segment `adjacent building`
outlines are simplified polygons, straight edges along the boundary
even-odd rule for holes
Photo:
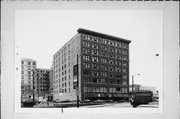
[[[44,96],[45,98],[47,94],[50,94],[50,70],[48,69],[37,68],[33,70],[33,77],[34,85],[33,83],[34,87],[34,98],[37,100],[42,100]]]
[[[65,100],[76,100],[78,95],[81,101],[88,99],[92,100],[103,99],[111,99],[115,100],[124,99],[128,99],[129,87],[129,44],[131,41],[113,36],[84,29],[77,29],[78,33],[68,42],[53,55],[53,92],[54,100],[60,101]]]
[[[23,101],[29,99],[31,99],[33,96],[33,78],[32,73],[34,72],[32,72],[35,68],[36,70],[36,60],[26,58],[22,58],[24,59],[21,59],[21,100]]]

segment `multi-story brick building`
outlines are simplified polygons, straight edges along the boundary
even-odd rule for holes
[[[53,59],[53,80],[54,96],[54,100],[76,100],[76,88],[78,88],[79,96],[81,101],[88,99],[92,100],[101,99],[114,99],[112,100],[126,99],[128,98],[129,86],[129,45],[130,41],[120,38],[109,35],[96,32],[84,29],[78,29],[78,33],[58,51],[54,54]],[[78,82],[79,86],[77,87],[73,85],[76,81],[77,76],[73,75],[73,68],[77,63],[78,58]]]
[[[29,59],[25,58],[22,58],[21,61],[21,99],[22,101],[28,99],[32,98],[33,94],[33,81],[32,72],[33,74],[32,69],[33,71],[36,67],[36,60]]]
[[[34,90],[34,96],[36,100],[39,100],[46,96],[48,94],[50,94],[50,71],[49,69],[45,69],[37,68],[33,70]]]

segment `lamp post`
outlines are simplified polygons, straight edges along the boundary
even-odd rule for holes
[[[139,74],[135,74],[137,75],[132,75],[132,93],[134,93],[134,77],[138,75],[141,75]]]

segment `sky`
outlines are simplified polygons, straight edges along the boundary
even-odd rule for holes
[[[76,34],[78,28],[82,28],[107,34],[126,39],[131,40],[130,47],[130,83],[132,75],[140,74],[139,76],[135,76],[134,80],[135,84],[140,84],[146,86],[155,86],[159,90],[162,86],[162,61],[163,53],[162,55],[163,27],[162,12],[157,10],[101,10],[38,10],[17,10],[15,13],[15,41],[18,48],[18,52],[20,57],[33,59],[37,61],[37,68],[50,68],[52,64],[53,59],[53,55],[67,42]],[[160,56],[156,56],[157,53]]]

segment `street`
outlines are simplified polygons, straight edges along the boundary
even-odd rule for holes
[[[81,108],[104,108],[102,107],[109,108],[132,108],[132,104],[131,106],[130,102],[124,102],[122,103],[108,103],[100,105],[96,105],[84,106]],[[157,102],[155,103],[156,102],[152,102],[146,105],[140,105],[136,107],[138,108],[158,108],[158,103]]]
[[[132,104],[131,106],[130,102],[123,102],[119,103],[117,102],[113,102],[111,103],[94,103],[80,104],[80,108],[132,108]],[[55,106],[53,102],[49,102],[48,104],[45,102],[42,103],[34,106],[34,108],[63,108],[61,107],[66,108],[72,108],[76,107],[76,103],[60,103],[60,104]],[[137,106],[136,108],[158,108],[158,102],[150,102],[149,104],[145,104]]]

